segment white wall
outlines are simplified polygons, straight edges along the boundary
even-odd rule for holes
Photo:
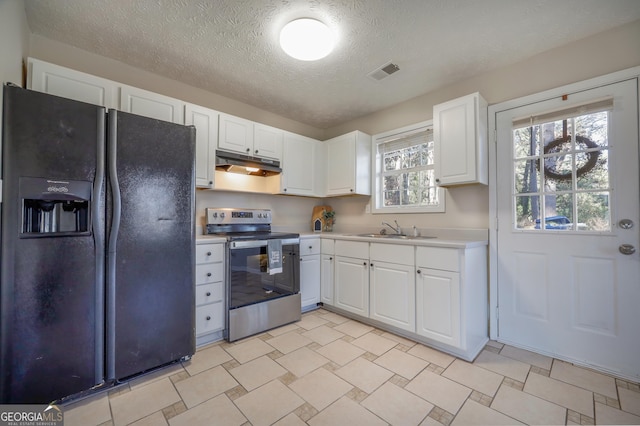
[[[23,58],[26,57],[29,49],[29,30],[22,0],[0,0],[0,80],[3,84],[7,82],[12,82],[22,86],[22,68]]]
[[[23,60],[27,55],[29,48],[29,30],[22,0],[0,0],[0,81],[3,84],[9,82],[19,85],[23,85]],[[2,117],[2,102],[0,102],[0,117]],[[2,121],[0,118],[0,136],[2,133]],[[0,93],[0,100],[3,98]]]
[[[167,95],[322,140],[357,129],[372,135],[432,118],[432,106],[438,103],[479,90],[491,105],[492,104],[589,78],[640,65],[640,20],[538,55],[528,60],[505,67],[415,98],[382,111],[349,122],[331,129],[317,129],[224,97],[155,75],[149,72],[131,67],[126,64],[35,35],[31,35],[29,55],[50,62]],[[379,228],[382,220],[389,221],[396,218],[403,227],[489,228],[489,195],[487,186],[471,185],[449,189],[446,197],[447,213],[391,215],[376,215],[365,213],[370,198],[355,196],[321,200],[287,196],[272,196],[225,192],[197,191],[197,215],[202,218],[205,206],[218,207],[223,206],[273,208],[276,226],[299,226],[305,231],[314,205],[329,204],[337,211],[336,230],[348,232],[352,229],[366,227]],[[8,8],[15,18],[17,14],[15,4],[22,4],[11,0],[1,0],[1,7]]]
[[[360,130],[372,135],[432,118],[432,109],[435,104],[474,92],[479,91],[490,104],[497,103],[640,65],[640,20],[540,54],[525,61],[501,68],[415,98],[387,109],[352,121],[327,131],[326,138],[346,133],[353,130]],[[489,196],[488,187],[481,185],[472,185],[448,189],[446,197],[446,213],[408,214],[394,216],[365,214],[367,200],[359,198],[347,198],[328,201],[337,213],[336,230],[347,229],[360,225],[379,226],[381,221],[396,217],[402,226],[465,228],[489,228]]]

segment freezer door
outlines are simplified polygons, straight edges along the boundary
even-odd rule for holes
[[[194,219],[195,190],[194,171],[195,128],[188,127],[116,111],[109,111],[107,163],[110,191],[108,201],[108,260],[107,264],[108,306],[107,317],[108,377],[119,380],[193,354],[195,350],[194,241],[195,234]]]
[[[104,142],[105,113],[104,108],[6,85],[4,89],[3,150],[3,189],[0,267],[0,403],[46,403],[90,388],[103,381],[103,291],[98,277],[102,276],[103,257],[100,253],[104,225],[102,191],[98,167],[103,154],[98,145]],[[89,221],[75,222],[79,217],[86,217],[86,208],[91,208],[95,215]],[[65,202],[72,200],[75,205],[55,206],[61,199]],[[45,221],[38,211],[47,213],[49,218]],[[83,210],[82,216],[67,209]],[[26,204],[36,202],[42,204],[36,207]],[[63,215],[73,218],[65,222]]]

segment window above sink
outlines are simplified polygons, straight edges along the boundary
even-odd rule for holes
[[[372,149],[375,155],[372,166],[375,173],[373,185],[372,213],[410,213],[445,212],[445,194],[443,189],[436,186],[434,171],[434,150],[432,121],[426,121],[376,135],[372,139]]]

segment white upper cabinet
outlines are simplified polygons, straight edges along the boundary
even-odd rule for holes
[[[29,77],[28,82],[28,88],[36,91],[101,106],[108,108],[118,108],[118,103],[117,99],[119,83],[88,74],[34,59],[29,57],[28,62]]]
[[[230,115],[221,113],[220,115],[218,147],[223,150],[235,152],[251,156],[256,156],[280,160],[282,156],[283,131],[275,128]]]
[[[433,110],[435,170],[436,182],[441,186],[448,186],[477,183],[488,184],[487,113],[487,103],[478,92],[440,104],[434,106]]]
[[[273,127],[257,123],[254,123],[254,138],[253,151],[252,155],[271,158],[280,160],[282,156],[283,141],[284,131]]]
[[[147,117],[179,124],[184,124],[184,107],[185,103],[177,99],[129,86],[122,85],[120,89],[120,110],[131,113]]]
[[[196,186],[202,188],[213,188],[215,173],[215,154],[218,137],[218,119],[219,113],[213,110],[192,104],[185,104],[185,124],[195,126],[196,130],[196,141],[195,160]]]
[[[358,131],[354,131],[328,140],[324,142],[326,151],[326,196],[333,196],[354,194],[371,195],[371,136]]]
[[[323,168],[319,166],[323,163],[321,152],[321,142],[313,139],[288,132],[284,132],[282,160],[281,193],[289,195],[314,196],[321,196],[320,184],[321,180],[319,173]]]

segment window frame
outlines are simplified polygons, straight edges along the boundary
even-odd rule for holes
[[[383,171],[382,156],[379,150],[379,145],[389,141],[390,139],[397,138],[433,128],[433,120],[428,120],[388,131],[376,134],[372,136],[372,169],[373,173],[371,210],[373,214],[386,214],[391,213],[395,214],[410,213],[441,213],[445,212],[445,204],[446,192],[444,188],[437,186],[439,204],[435,206],[394,206],[388,207],[383,205],[384,197],[382,193],[382,177]],[[435,170],[435,155],[434,158],[434,164],[428,167]]]

